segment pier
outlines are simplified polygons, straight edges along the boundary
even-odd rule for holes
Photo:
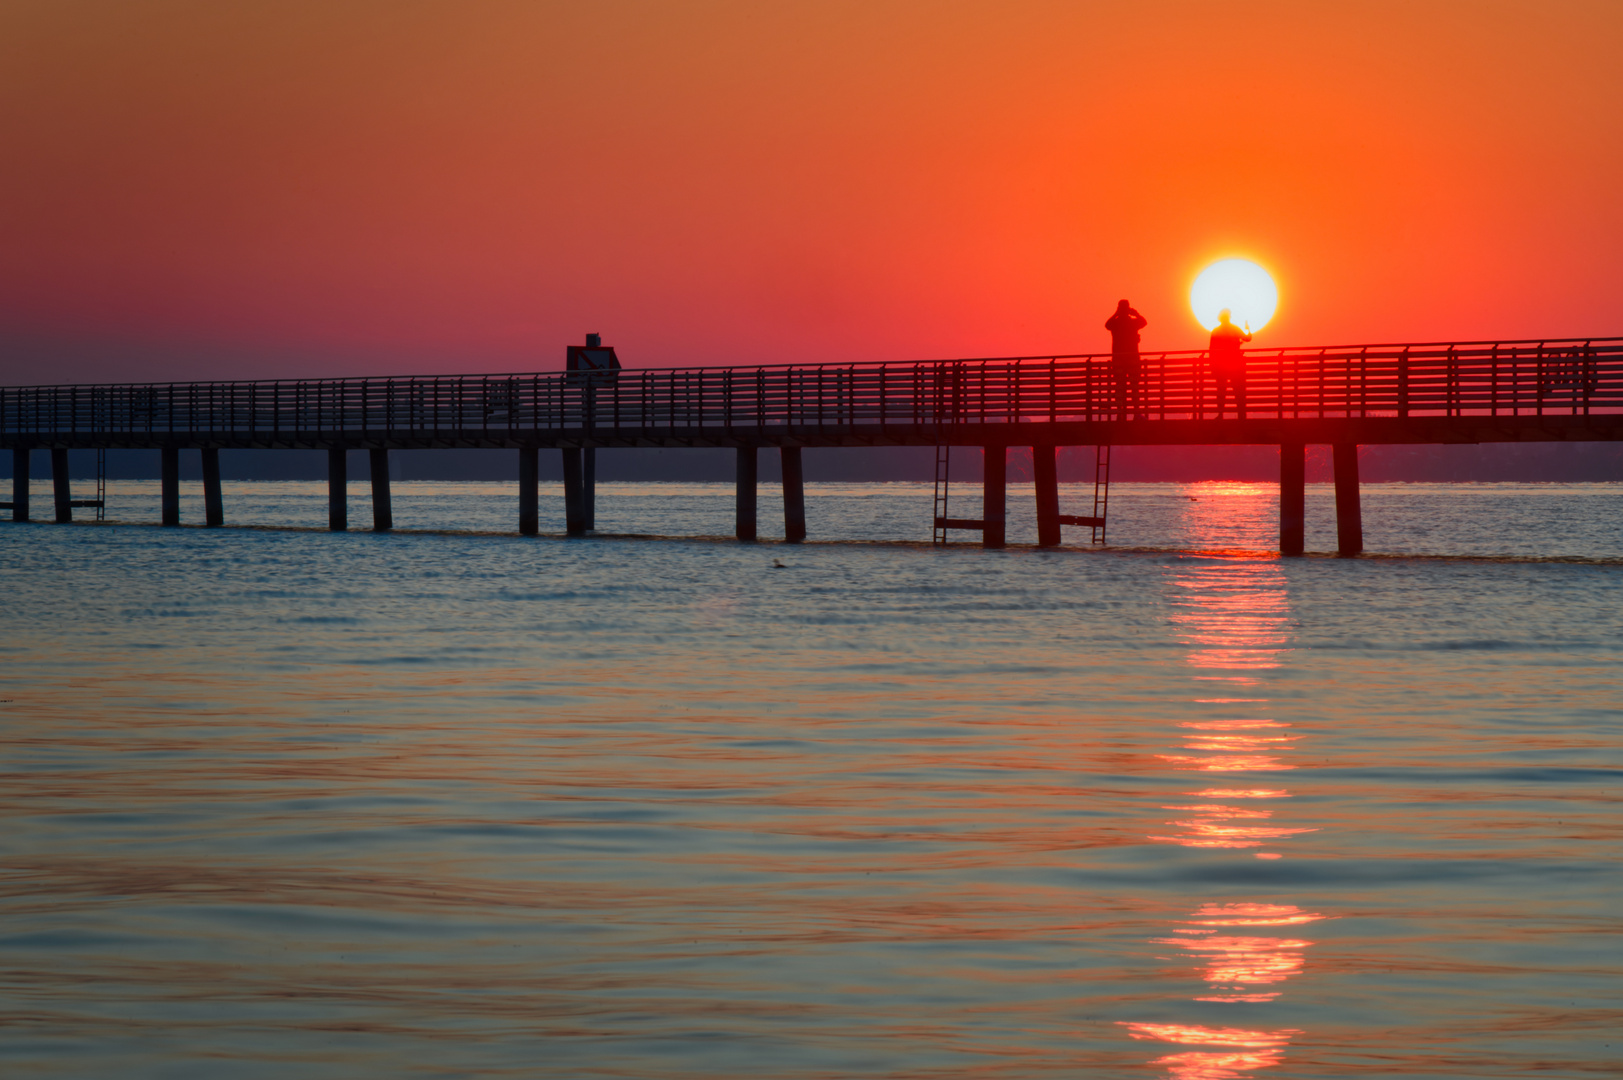
[[[12,521],[29,521],[28,476],[32,450],[50,450],[57,522],[100,500],[73,500],[66,452],[72,448],[161,450],[162,524],[179,525],[179,453],[200,452],[207,527],[226,522],[218,451],[239,448],[326,449],[329,463],[329,526],[347,530],[347,451],[370,451],[374,530],[392,528],[387,454],[394,449],[501,447],[517,450],[518,532],[539,533],[539,452],[559,451],[562,459],[568,535],[583,536],[595,527],[595,449],[607,447],[727,447],[737,451],[736,536],[755,540],[759,454],[774,449],[781,455],[786,540],[805,539],[803,448],[881,446],[975,447],[984,453],[982,518],[948,519],[946,527],[979,530],[985,547],[1003,547],[1007,510],[1004,462],[1010,447],[1032,448],[1040,546],[1058,545],[1063,525],[1087,527],[1103,518],[1059,515],[1055,459],[1060,446],[1271,444],[1280,446],[1280,553],[1303,554],[1305,446],[1332,445],[1339,554],[1361,552],[1358,445],[1623,440],[1623,338],[1423,343],[1249,350],[1244,407],[1216,415],[1216,395],[1203,350],[1145,353],[1137,398],[1123,412],[1107,354],[814,365],[627,369],[597,340],[569,348],[569,370],[542,373],[313,380],[0,387],[0,445],[13,453]]]

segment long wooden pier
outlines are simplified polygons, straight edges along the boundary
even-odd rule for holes
[[[599,447],[733,447],[738,451],[737,536],[754,540],[758,452],[773,447],[782,453],[787,539],[805,537],[801,449],[809,446],[980,446],[986,453],[983,518],[975,520],[987,547],[1004,546],[1006,513],[1002,467],[1009,446],[1034,448],[1039,544],[1061,543],[1054,453],[1060,446],[1270,444],[1281,446],[1280,549],[1286,555],[1303,551],[1304,449],[1308,443],[1333,445],[1340,552],[1360,552],[1357,445],[1623,440],[1623,337],[1534,341],[1415,343],[1248,351],[1243,401],[1230,392],[1222,410],[1204,351],[1145,353],[1136,387],[1118,385],[1109,354],[983,358],[892,363],[594,370],[540,373],[317,380],[0,387],[0,445],[14,451],[13,520],[28,521],[28,462],[32,449],[51,450],[56,521],[72,521],[67,449],[146,448],[162,451],[162,523],[179,524],[179,452],[201,450],[207,526],[225,521],[217,453],[224,448],[312,448],[329,450],[330,526],[346,529],[347,451],[370,450],[375,530],[391,527],[387,453],[406,448],[505,447],[518,450],[519,532],[538,533],[538,453],[549,448],[563,453],[567,533],[580,536],[593,528],[593,455]]]

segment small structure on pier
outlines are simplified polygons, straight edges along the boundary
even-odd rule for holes
[[[223,448],[315,448],[329,451],[329,526],[346,529],[347,451],[362,448],[371,454],[374,530],[392,527],[387,454],[401,448],[506,447],[518,451],[519,532],[539,532],[539,452],[556,448],[563,458],[567,533],[580,536],[595,527],[595,449],[602,447],[728,447],[736,450],[736,536],[755,540],[759,450],[776,447],[782,459],[786,540],[806,538],[802,452],[805,447],[934,446],[944,467],[954,447],[978,447],[985,455],[982,518],[952,519],[939,481],[935,529],[976,528],[988,548],[1005,543],[1007,449],[1032,446],[1039,545],[1058,545],[1063,524],[1090,527],[1102,542],[1107,513],[1110,446],[1272,444],[1280,446],[1280,552],[1298,556],[1304,549],[1305,447],[1310,443],[1333,445],[1339,552],[1349,556],[1362,550],[1357,448],[1361,444],[1581,441],[1623,441],[1623,339],[1433,343],[1260,350],[1247,353],[1247,419],[1217,419],[1204,351],[1151,353],[1141,357],[1140,398],[1130,419],[1118,410],[1108,354],[889,363],[630,370],[592,334],[585,346],[569,347],[564,372],[371,379],[0,387],[0,445],[13,451],[12,520],[29,520],[27,475],[32,450],[50,450],[59,521],[71,521],[74,502],[68,487],[69,449],[156,448],[162,453],[162,523],[179,525],[179,453],[201,452],[206,525],[224,524],[218,453]],[[1055,454],[1066,446],[1097,446],[1094,508],[1091,515],[1059,514]]]

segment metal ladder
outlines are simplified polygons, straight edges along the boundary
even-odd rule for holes
[[[933,524],[932,543],[938,545],[945,544],[947,540],[948,503],[950,479],[950,445],[938,444],[935,449],[935,482],[932,520]]]
[[[104,521],[106,512],[106,487],[107,471],[106,458],[107,452],[105,448],[98,448],[97,453],[96,495],[94,503],[97,521]]]
[[[1098,445],[1096,451],[1094,491],[1092,516],[1096,523],[1092,527],[1091,542],[1095,544],[1105,544],[1109,489],[1111,449],[1109,445]]]
[[[1106,533],[1110,468],[1110,446],[1100,444],[1096,448],[1094,493],[1092,514],[1087,516],[1062,514],[1057,517],[1060,525],[1091,528],[1091,544],[1104,544]]]

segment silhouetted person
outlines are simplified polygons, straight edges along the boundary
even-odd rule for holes
[[[1123,299],[1105,326],[1112,334],[1112,369],[1116,390],[1119,420],[1129,419],[1129,407],[1142,419],[1140,389],[1142,368],[1139,350],[1140,332],[1147,324],[1147,320],[1131,307],[1128,300]]]
[[[1246,379],[1241,345],[1252,338],[1251,332],[1232,325],[1230,309],[1222,309],[1219,314],[1219,323],[1211,333],[1209,348],[1209,360],[1216,387],[1216,419],[1222,419],[1226,389],[1232,385],[1236,403],[1237,419],[1246,419]]]

